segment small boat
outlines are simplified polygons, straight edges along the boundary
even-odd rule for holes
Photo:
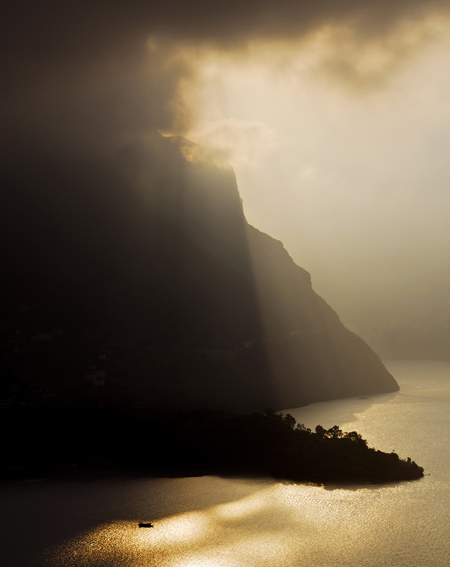
[[[155,527],[149,522],[140,522],[138,525],[139,528],[150,528]]]

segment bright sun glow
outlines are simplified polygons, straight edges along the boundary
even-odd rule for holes
[[[447,146],[450,141],[450,76],[448,72],[450,45],[447,23],[433,18],[420,25],[405,25],[401,32],[380,42],[364,43],[355,51],[353,37],[345,35],[345,30],[325,30],[297,49],[280,45],[270,53],[264,49],[246,56],[200,58],[198,82],[186,93],[190,106],[196,110],[196,121],[188,137],[204,145],[211,146],[234,166],[248,221],[281,241],[297,263],[312,272],[314,288],[326,297],[349,325],[357,330],[380,317],[379,304],[385,305],[392,316],[408,316],[425,307],[431,295],[438,302],[448,295],[449,266],[447,261],[450,236]],[[348,296],[359,297],[364,309],[352,310]],[[395,281],[389,274],[396,269]]]

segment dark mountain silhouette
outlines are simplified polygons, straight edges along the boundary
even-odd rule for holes
[[[180,137],[165,138],[157,134],[142,142],[124,145],[110,157],[86,157],[35,148],[13,154],[1,174],[6,197],[1,213],[2,261],[5,276],[2,288],[4,363],[24,388],[67,396],[77,396],[142,406],[211,407],[245,410],[292,407],[319,400],[391,391],[399,388],[373,351],[359,338],[344,327],[335,312],[313,291],[309,274],[293,262],[283,245],[246,222],[234,172],[200,147]]]

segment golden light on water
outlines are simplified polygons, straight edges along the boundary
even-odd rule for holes
[[[276,483],[270,480],[229,479],[216,477],[122,480],[112,483],[89,485],[87,495],[93,491],[114,496],[114,517],[127,518],[119,521],[105,522],[57,547],[49,548],[40,566],[51,567],[251,567],[404,567],[448,567],[450,558],[448,470],[450,463],[446,437],[450,396],[448,364],[397,364],[388,366],[395,376],[408,379],[399,392],[375,397],[341,400],[299,408],[299,418],[309,427],[314,423],[341,423],[345,430],[359,429],[372,445],[388,452],[395,446],[402,457],[411,456],[431,474],[418,481],[379,485],[318,486],[289,483]],[[144,519],[153,523],[154,529],[138,529],[138,522]],[[333,422],[322,421],[325,416]]]
[[[258,493],[244,499],[229,503],[217,506],[212,512],[218,521],[223,520],[242,520],[251,517],[255,512],[260,504],[259,501]]]
[[[48,566],[75,566],[81,563],[87,567],[105,565],[138,567],[146,563],[166,567],[267,567],[275,565],[303,565],[303,560],[320,551],[324,556],[337,557],[350,551],[358,553],[359,547],[374,545],[396,510],[390,505],[397,491],[395,486],[378,489],[342,490],[326,490],[322,487],[288,484],[273,484],[241,499],[202,510],[184,513],[156,521],[153,529],[139,529],[136,522],[117,522],[104,524],[56,549],[47,553]],[[202,479],[191,479],[193,484],[197,481],[201,485]]]
[[[200,543],[205,537],[211,526],[211,520],[205,515],[198,512],[192,512],[164,520],[158,525],[157,536],[157,541],[160,545],[180,543],[187,543],[192,544],[193,542]]]

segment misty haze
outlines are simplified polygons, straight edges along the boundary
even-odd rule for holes
[[[4,440],[0,460],[2,511],[2,563],[9,567],[72,565],[255,566],[448,566],[449,454],[445,442],[450,412],[450,195],[448,187],[450,8],[439,0],[383,2],[262,0],[228,4],[129,2],[50,2],[42,6],[19,0],[5,14],[2,87],[0,349],[0,416]]]

